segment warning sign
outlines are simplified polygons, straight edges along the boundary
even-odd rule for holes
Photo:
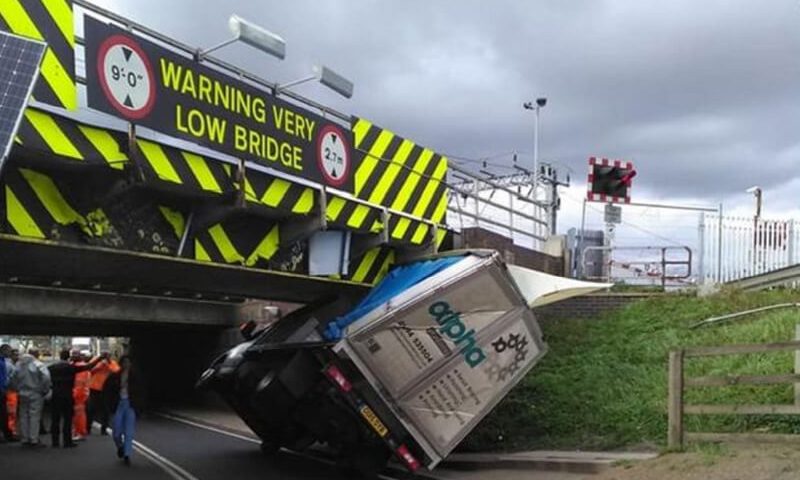
[[[100,85],[107,99],[116,110],[124,117],[130,119],[141,119],[150,113],[155,102],[155,82],[151,64],[145,53],[137,43],[127,36],[115,35],[105,40],[99,47],[97,66]]]
[[[353,191],[352,134],[350,130],[301,107],[278,98],[238,78],[231,77],[125,30],[86,16],[84,28],[86,46],[87,94],[89,106],[174,137],[194,142],[218,151],[345,191]]]
[[[350,175],[350,149],[347,143],[347,137],[341,129],[333,125],[329,125],[320,130],[318,142],[317,156],[320,168],[326,179],[327,183],[333,186],[340,186],[346,182]]]

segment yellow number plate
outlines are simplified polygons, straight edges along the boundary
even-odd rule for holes
[[[361,414],[368,422],[377,433],[382,437],[386,436],[388,429],[376,415],[369,406],[365,405],[360,408]]]

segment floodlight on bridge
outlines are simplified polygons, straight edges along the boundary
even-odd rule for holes
[[[351,98],[354,90],[354,84],[347,79],[326,66],[313,66],[311,75],[280,85],[276,88],[278,92],[282,91],[300,84],[315,80],[320,82],[323,85],[346,98]]]
[[[201,60],[210,53],[237,41],[240,41],[264,52],[274,56],[280,59],[285,59],[285,54],[286,44],[282,37],[234,14],[229,18],[229,27],[234,37],[214,46],[204,50],[198,50],[196,54],[197,60]]]

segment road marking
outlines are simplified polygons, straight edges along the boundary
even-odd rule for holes
[[[161,412],[155,412],[155,415],[171,420],[198,428],[203,429],[223,435],[260,445],[261,441],[257,439],[196,422],[177,416]],[[337,464],[333,461],[310,454],[292,451],[281,447],[281,452],[302,458],[309,459],[332,466]],[[401,477],[389,476],[379,473],[378,478],[384,480],[399,480],[399,478],[413,478],[424,480],[437,480],[440,478],[431,476],[430,473],[421,473],[414,476],[409,473],[407,477],[404,471]]]
[[[164,418],[189,425],[198,428],[203,429],[223,435],[238,439],[259,445],[261,445],[261,441],[258,439],[235,433],[207,425],[169,414],[160,412],[154,414]],[[293,451],[282,447],[279,452],[305,459],[309,459],[331,466],[337,465],[334,461],[311,454]]]
[[[155,414],[164,418],[192,426],[235,438],[252,443],[260,445],[261,441],[257,439],[214,427],[204,424],[195,422],[184,418],[161,412],[156,412]]]
[[[140,442],[134,440],[133,443],[137,451],[149,457],[149,459],[177,480],[200,480],[191,474],[183,468],[160,455]]]
[[[183,468],[160,455],[150,448],[138,441],[133,440],[134,449],[147,459],[165,472],[171,477],[176,480],[200,480],[191,474]],[[94,421],[92,425],[101,428],[100,423]],[[113,437],[113,428],[112,430],[112,439]]]
[[[154,457],[147,452],[136,445],[134,445],[134,449],[141,457],[146,459],[166,473],[175,480],[187,480],[179,473],[175,471],[170,468],[165,464],[160,462],[158,458]]]

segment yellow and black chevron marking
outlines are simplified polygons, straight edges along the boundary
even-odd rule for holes
[[[362,233],[378,233],[384,228],[380,209],[369,207],[328,193],[327,198],[327,209],[326,214],[328,222],[336,226]]]
[[[437,251],[442,250],[442,246],[448,239],[452,244],[452,237],[453,232],[445,228],[438,228],[437,231],[437,236],[436,241]],[[448,249],[452,249],[451,245]]]
[[[412,220],[404,217],[391,216],[389,224],[390,241],[394,243],[408,243],[416,245],[420,245],[426,242],[430,237],[430,231],[432,227],[424,222]]]
[[[102,165],[121,170],[129,159],[122,149],[124,137],[121,133],[94,127],[60,116],[41,110],[29,108],[25,112],[16,138],[17,144],[23,148],[52,155],[72,161],[82,162],[88,165]]]
[[[396,259],[394,250],[390,247],[383,246],[374,248],[368,251],[363,255],[350,263],[348,279],[352,281],[374,285],[384,278],[395,263]],[[444,228],[438,228],[436,242],[438,248],[442,245],[450,232]]]
[[[189,246],[189,250],[185,255],[201,261],[230,264],[236,264],[253,267],[265,267],[267,262],[274,256],[279,247],[279,229],[277,224],[265,224],[262,219],[246,221],[236,220],[219,223],[196,235]],[[183,213],[168,206],[160,205],[159,209],[162,216],[172,227],[175,239],[180,239],[183,235],[186,225],[185,217]]]
[[[443,221],[447,206],[447,187],[444,182],[448,163],[447,158],[396,135],[392,132],[378,127],[363,119],[356,118],[352,126],[356,156],[360,161],[355,173],[355,193],[358,198],[439,223]],[[408,226],[401,223],[396,226],[402,230]],[[398,232],[389,232],[394,236],[403,236]],[[353,223],[358,223],[361,219],[357,217]],[[415,232],[415,236],[423,234]]]
[[[278,250],[280,241],[279,234],[279,228],[277,224],[268,224],[260,220],[248,219],[237,219],[216,224],[195,236],[194,241],[194,259],[216,263],[237,264],[252,267],[265,267],[267,262]]]
[[[166,146],[145,139],[137,139],[137,147],[142,157],[145,174],[149,179],[162,182],[188,192],[197,192],[220,195],[229,193],[235,190],[233,179],[234,166],[224,162],[204,157],[200,155]]]
[[[75,45],[73,21],[72,2],[68,0],[1,0],[0,5],[0,30],[6,30],[27,37],[45,41],[49,45],[42,61],[40,77],[33,92],[33,96],[36,100],[67,109],[77,109],[77,93],[75,75],[74,49]]]
[[[182,238],[186,224],[184,216],[182,212],[174,209],[169,206],[159,205],[158,209],[165,221],[169,223],[176,238],[178,239]]]
[[[347,279],[356,282],[370,284],[374,284],[381,280],[388,272],[395,261],[395,252],[390,248],[385,246],[372,248],[359,258],[351,260]]]
[[[314,189],[257,171],[247,170],[245,181],[245,197],[248,202],[281,210],[285,212],[304,215],[309,213],[315,208],[316,198]]]
[[[44,239],[54,239],[77,240],[84,234],[91,235],[91,230],[86,220],[67,200],[51,177],[34,170],[23,168],[7,168],[4,172],[2,183],[5,209],[5,230],[20,236]]]

